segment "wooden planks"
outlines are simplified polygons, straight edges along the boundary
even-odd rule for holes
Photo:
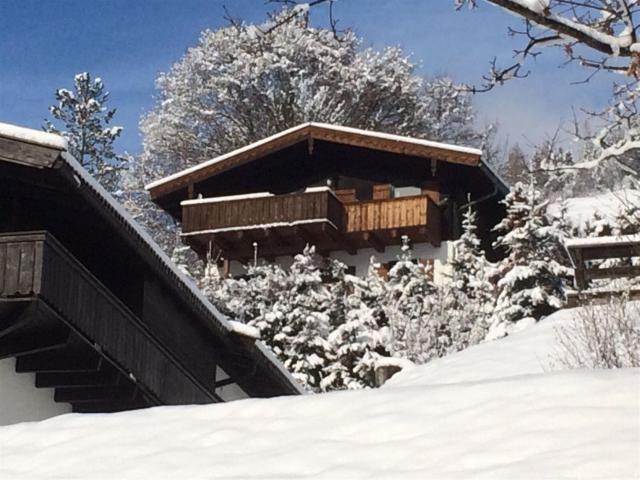
[[[407,234],[415,241],[428,241],[438,247],[442,235],[441,212],[429,194],[400,198],[386,198],[364,202],[343,203],[329,191],[322,191],[254,198],[233,199],[217,202],[202,202],[182,205],[185,210],[183,230],[189,243],[198,251],[205,251],[210,240],[223,251],[224,256],[236,260],[245,261],[253,256],[253,241],[258,243],[260,257],[296,254],[303,248],[305,243],[316,246],[319,251],[343,250],[354,252],[359,248],[373,248],[380,252],[388,245],[399,244],[401,235]]]
[[[342,224],[343,211],[341,203],[328,191],[319,191],[254,198],[231,199],[226,201],[197,203],[183,205],[183,233],[254,226],[258,228],[278,223],[287,223],[302,222],[309,220],[327,219],[338,227]]]
[[[35,293],[39,293],[40,285],[40,273],[42,257],[42,242],[25,242],[15,241],[11,238],[6,238],[0,241],[0,296],[9,297],[19,295],[23,296]]]
[[[205,162],[199,166],[184,173],[175,175],[152,185],[149,190],[151,198],[155,200],[199,182],[206,180],[228,170],[262,158],[296,144],[312,140],[354,147],[370,149],[376,151],[437,160],[471,166],[478,166],[480,162],[480,152],[453,147],[449,145],[421,141],[410,137],[390,136],[374,132],[311,123],[298,126],[219,157],[215,161]],[[308,155],[315,155],[312,149],[308,149]]]
[[[433,223],[437,208],[430,199],[428,195],[420,195],[420,196],[392,199],[375,200],[367,202],[358,202],[345,205],[346,213],[346,233],[374,231],[429,225],[429,212]]]
[[[48,167],[52,165],[60,155],[60,150],[39,145],[29,143],[19,140],[0,137],[0,160],[5,160],[11,162],[37,167]]]
[[[88,339],[106,356],[116,362],[123,371],[137,379],[146,391],[150,391],[162,402],[168,404],[207,403],[220,400],[214,392],[213,381],[204,370],[216,366],[213,362],[206,363],[202,355],[188,362],[184,355],[180,360],[179,342],[172,351],[168,350],[128,308],[57,241],[45,232],[0,235],[0,245],[4,267],[2,296],[18,296],[32,298],[35,292],[49,313],[58,317],[84,338]],[[23,355],[18,358],[19,369],[23,371],[64,371],[75,368],[93,370],[98,365],[88,364],[85,356],[66,357],[54,354],[51,350],[65,344],[63,336],[57,337],[41,329],[36,331],[33,338],[16,333],[15,338],[0,356]],[[194,347],[194,342],[181,344],[187,352]],[[38,292],[33,291],[38,283]],[[98,362],[98,355],[92,361]],[[205,351],[201,345],[199,352]]]

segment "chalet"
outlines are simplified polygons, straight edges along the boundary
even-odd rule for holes
[[[154,242],[66,151],[66,141],[56,135],[0,124],[0,424],[45,418],[63,412],[108,412],[152,406],[217,402],[250,396],[264,397],[302,393],[296,383],[264,345],[217,311],[172,263]]]
[[[214,256],[224,258],[224,269],[233,273],[240,271],[240,264],[253,258],[254,254],[269,261],[287,262],[307,244],[315,245],[319,253],[342,260],[357,274],[365,273],[371,254],[382,262],[393,262],[399,252],[403,235],[410,237],[416,257],[433,262],[436,278],[441,277],[443,265],[451,255],[451,241],[460,236],[462,211],[471,204],[479,214],[479,231],[485,247],[491,254],[492,228],[504,214],[499,202],[507,192],[507,187],[484,161],[480,150],[413,138],[318,123],[306,123],[151,183],[147,187],[153,200],[181,223],[183,240],[202,256],[212,251]]]

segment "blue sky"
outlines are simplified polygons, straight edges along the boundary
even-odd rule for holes
[[[265,4],[264,0],[1,0],[0,5],[0,121],[40,128],[57,87],[70,87],[75,72],[86,71],[103,78],[111,96],[111,105],[118,108],[116,123],[126,128],[117,148],[135,153],[142,149],[137,120],[153,106],[154,79],[180,58],[188,47],[195,45],[201,30],[225,25],[223,5],[235,16],[251,21],[261,21],[274,6]],[[420,72],[426,75],[445,74],[459,81],[478,82],[494,55],[505,65],[510,59],[511,51],[521,43],[507,35],[507,25],[518,25],[516,18],[493,6],[482,4],[478,10],[455,12],[452,0],[339,0],[334,9],[342,27],[351,27],[363,38],[365,46],[381,48],[387,45],[401,46],[420,66]],[[586,72],[575,66],[561,67],[563,59],[560,53],[548,51],[533,64],[530,78],[512,82],[489,93],[476,95],[475,101],[481,120],[498,121],[504,139],[525,145],[538,141],[554,131],[561,121],[570,119],[572,107],[596,108],[605,105],[613,78],[604,75],[584,85],[570,85],[586,77]],[[326,23],[326,12],[320,9],[313,13],[316,25]]]

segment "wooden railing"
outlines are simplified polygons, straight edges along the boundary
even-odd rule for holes
[[[439,225],[439,209],[427,195],[409,197],[378,200],[345,204],[346,216],[346,232],[374,231],[410,227],[432,225]]]
[[[187,368],[149,333],[147,326],[52,236],[46,232],[26,232],[0,235],[0,302],[5,298],[17,299],[21,297],[41,299],[69,325],[103,349],[104,353],[117,361],[124,371],[130,372],[163,403],[208,403],[215,400],[211,378],[194,378],[191,373],[196,368]]]
[[[237,259],[245,261],[253,255],[254,242],[258,244],[261,256],[273,258],[298,252],[307,244],[314,245],[320,251],[344,250],[354,252],[362,248],[373,248],[382,252],[386,246],[399,244],[403,235],[407,235],[415,242],[429,242],[438,247],[441,240],[441,221],[439,208],[426,194],[409,197],[361,202],[341,201],[331,191],[322,190],[295,194],[248,196],[183,202],[183,235],[194,249],[204,256],[214,243],[227,259]]]
[[[183,204],[183,222],[182,229],[183,233],[249,226],[270,225],[319,220],[328,220],[339,230],[343,229],[344,210],[342,204],[329,190],[281,195],[266,196],[254,198],[248,197],[209,202],[205,201]]]

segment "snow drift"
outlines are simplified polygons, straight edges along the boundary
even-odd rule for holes
[[[640,477],[640,373],[639,369],[548,371],[555,346],[555,327],[570,322],[573,311],[565,310],[526,330],[501,340],[476,346],[465,351],[398,374],[383,389],[263,400],[253,399],[208,406],[163,407],[111,415],[65,415],[42,422],[21,424],[0,428],[0,478],[5,479],[200,479],[465,479],[470,478],[529,479],[636,479]]]

